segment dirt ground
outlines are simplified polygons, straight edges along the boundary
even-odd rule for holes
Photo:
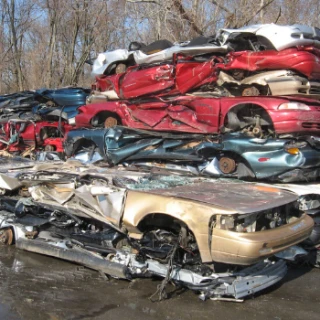
[[[13,247],[0,247],[0,319],[11,320],[30,319],[34,320],[43,319],[59,320],[64,319],[80,320],[91,319],[140,319],[164,319],[168,320],[187,319],[238,319],[291,319],[320,319],[320,269],[313,269],[306,267],[291,267],[285,279],[279,284],[261,294],[247,300],[243,303],[203,301],[199,300],[197,295],[187,290],[176,292],[174,286],[169,286],[168,290],[171,295],[170,299],[160,302],[152,302],[148,299],[155,291],[159,280],[141,279],[131,282],[105,278],[97,272],[56,259],[17,250]]]

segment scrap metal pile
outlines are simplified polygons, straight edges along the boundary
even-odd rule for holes
[[[91,91],[81,88],[29,91],[0,97],[0,153],[0,213],[1,243],[14,244],[19,248],[79,263],[117,278],[130,279],[157,276],[164,278],[156,293],[158,298],[164,298],[166,283],[171,282],[199,293],[202,299],[240,299],[266,288],[282,279],[286,272],[286,260],[301,260],[315,266],[319,266],[320,220],[320,187],[317,183],[320,173],[320,29],[301,25],[279,26],[271,24],[250,26],[239,29],[221,29],[214,38],[199,37],[188,42],[173,44],[164,39],[148,45],[136,42],[130,43],[129,50],[121,49],[101,53],[92,65],[96,81]]]

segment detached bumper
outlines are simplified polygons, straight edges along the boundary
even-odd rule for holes
[[[251,267],[245,269],[243,272],[247,276],[238,276],[231,286],[228,286],[226,294],[234,297],[237,299],[245,297],[251,295],[271,286],[276,283],[280,281],[285,275],[287,271],[287,267],[285,262],[282,260],[272,263],[266,263],[262,262],[258,264]]]
[[[280,281],[285,275],[287,271],[286,263],[282,260],[276,261],[278,262],[263,261],[253,266],[243,269],[240,273],[227,277],[229,278],[224,277],[218,278],[214,284],[202,284],[194,286],[188,286],[191,290],[201,291],[200,299],[205,300],[210,297],[213,300],[228,300],[228,297],[232,297],[232,299],[241,299],[251,295],[269,287]]]
[[[212,234],[212,240],[211,253],[213,261],[225,263],[244,265],[250,265],[276,253],[285,250],[291,246],[301,242],[309,237],[314,226],[314,222],[312,218],[306,215],[304,215],[292,223],[273,229],[264,231],[245,233],[230,231],[214,228]]]

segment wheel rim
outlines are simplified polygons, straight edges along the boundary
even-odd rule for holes
[[[112,117],[108,117],[105,121],[104,126],[105,124],[105,128],[109,128],[117,125],[118,122],[116,118]]]
[[[236,163],[235,160],[232,159],[227,157],[222,157],[219,161],[219,169],[225,174],[229,174],[235,171],[236,167]]]
[[[245,88],[242,93],[242,96],[256,96],[260,95],[260,91],[255,87],[247,87],[249,88]]]
[[[0,230],[0,244],[7,245],[11,245],[13,242],[13,233],[11,229],[10,228],[6,229]]]

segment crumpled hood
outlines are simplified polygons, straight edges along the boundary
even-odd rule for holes
[[[290,192],[269,186],[267,186],[256,184],[227,181],[217,181],[216,183],[206,182],[197,183],[165,189],[154,189],[145,192],[170,197],[176,197],[209,204],[211,205],[220,206],[225,209],[230,209],[242,214],[256,212],[277,207],[297,200],[298,196]]]

